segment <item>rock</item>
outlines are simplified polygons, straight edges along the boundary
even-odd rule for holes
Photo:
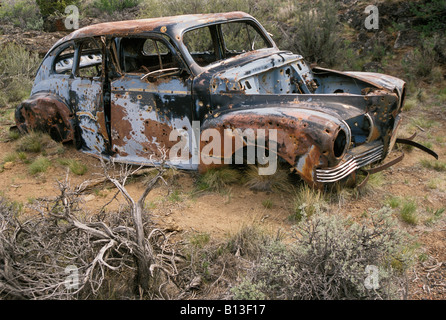
[[[398,49],[406,47],[413,47],[419,45],[420,41],[420,38],[419,33],[413,30],[402,30],[400,31],[399,31],[393,47],[394,49]]]
[[[3,168],[7,170],[13,169],[11,168],[15,165],[14,164],[13,162],[6,162],[3,164]]]
[[[68,31],[65,26],[65,21],[66,17],[64,17],[48,16],[44,21],[43,27],[44,31],[49,32]]]
[[[200,286],[202,282],[202,280],[201,276],[197,275],[199,276],[195,276],[187,287],[188,291],[190,289],[198,289]]]
[[[369,39],[368,35],[367,34],[364,30],[362,30],[358,33],[357,40],[358,42],[362,43],[366,43]]]
[[[108,189],[102,189],[99,193],[100,196],[105,197],[110,193],[110,190]]]
[[[175,232],[173,231],[179,232],[183,230],[175,223],[175,222],[172,218],[168,218],[165,225],[164,230],[168,232]]]
[[[366,63],[363,66],[363,71],[368,72],[382,72],[383,70],[382,66],[379,62],[373,61]]]
[[[95,195],[89,194],[91,195],[86,196],[84,199],[85,202],[88,202],[94,200],[96,198]]]

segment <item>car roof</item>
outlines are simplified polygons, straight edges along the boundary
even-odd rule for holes
[[[145,19],[117,21],[101,23],[81,28],[71,33],[58,41],[57,45],[63,42],[74,39],[107,35],[135,35],[150,31],[157,31],[169,33],[171,35],[180,35],[184,30],[208,24],[223,22],[234,19],[240,19],[244,18],[255,19],[250,15],[240,11],[233,12],[205,14],[193,14]]]

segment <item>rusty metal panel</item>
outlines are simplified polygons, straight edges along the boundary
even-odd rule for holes
[[[100,154],[106,151],[106,145],[107,135],[104,136],[104,131],[100,129],[99,121],[102,114],[97,112],[102,110],[102,96],[103,98],[102,83],[98,80],[80,79],[76,79],[72,81],[70,94],[74,103],[78,127],[79,127],[83,142],[83,147],[88,151]]]
[[[141,80],[139,75],[128,75],[120,78],[112,83],[111,98],[111,136],[112,150],[116,153],[114,157],[118,161],[137,163],[148,163],[151,157],[160,158],[159,148],[165,148],[169,150],[178,140],[173,141],[169,139],[172,130],[185,130],[192,138],[192,118],[190,85],[177,78],[173,78],[168,81],[161,80],[154,83]],[[183,164],[182,168],[187,168],[188,164]],[[189,147],[193,140],[186,144]]]

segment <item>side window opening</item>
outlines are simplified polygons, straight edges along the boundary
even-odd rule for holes
[[[59,74],[70,75],[72,71],[74,58],[74,45],[69,45],[59,53],[55,59],[54,70],[57,74]]]
[[[102,76],[102,50],[98,43],[93,39],[89,39],[82,43],[80,47],[79,59],[79,63],[76,76],[83,78],[94,78]]]
[[[179,68],[182,66],[164,41],[160,39],[146,38],[125,38],[121,40],[122,54],[122,60],[123,64],[122,68],[125,72],[130,73],[145,74],[157,70],[173,68]]]
[[[203,27],[186,31],[183,36],[183,42],[187,48],[191,56],[198,65],[204,67],[214,62],[224,59],[230,58],[247,52],[266,48],[270,48],[273,46],[262,32],[260,28],[250,21],[230,21],[224,23]]]
[[[258,49],[271,47],[261,34],[250,24],[245,22],[232,22],[230,23],[222,24],[221,28],[223,36],[226,56],[231,56],[250,51],[256,50]]]
[[[192,30],[185,33],[183,37],[183,41],[189,52],[193,58],[196,63],[201,66],[205,66],[218,60],[215,51],[210,27],[202,28]]]

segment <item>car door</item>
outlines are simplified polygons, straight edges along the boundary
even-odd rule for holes
[[[76,118],[76,123],[84,150],[96,154],[103,154],[107,152],[109,139],[105,125],[104,112],[104,59],[105,45],[100,37],[83,39],[76,43],[75,64],[73,72],[74,78],[71,83],[70,96],[71,103],[74,107]]]
[[[110,107],[111,129],[111,143],[114,154],[115,160],[130,163],[147,163],[153,160],[158,163],[162,155],[162,148],[166,151],[171,163],[186,169],[193,169],[194,165],[189,160],[193,139],[189,139],[192,135],[192,108],[191,77],[184,63],[172,45],[163,36],[154,35],[145,37],[132,37],[116,39],[120,66],[120,76],[111,80],[111,103]],[[185,139],[180,152],[176,153],[174,157],[170,153],[173,147],[179,143],[181,139]]]

